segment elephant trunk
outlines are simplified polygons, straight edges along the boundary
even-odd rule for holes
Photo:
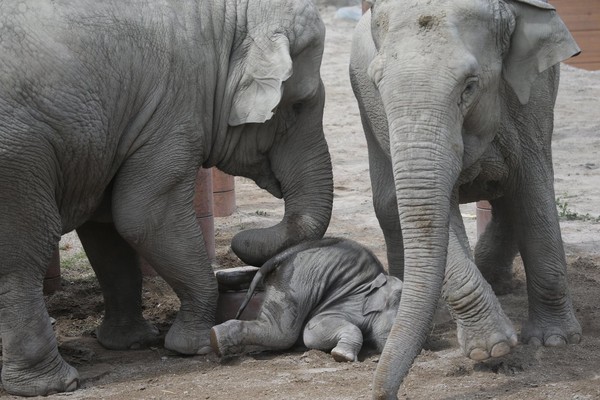
[[[403,292],[398,313],[377,367],[374,379],[374,399],[395,399],[400,385],[427,338],[444,281],[449,233],[449,217],[454,185],[458,178],[462,164],[462,142],[459,121],[446,111],[446,105],[409,96],[398,96],[397,85],[392,94],[381,91],[388,119],[390,136],[390,149],[396,189],[399,217],[403,236],[405,263]],[[409,102],[403,104],[399,97],[409,98]]]
[[[251,265],[261,265],[270,258],[287,248],[306,240],[315,240],[323,237],[330,221],[333,201],[333,182],[331,161],[322,126],[322,118],[312,118],[308,132],[288,132],[278,145],[270,153],[271,167],[280,183],[285,205],[284,217],[281,222],[272,227],[261,229],[251,229],[239,233],[233,238],[231,247],[241,260]]]

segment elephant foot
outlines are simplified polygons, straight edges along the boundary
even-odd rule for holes
[[[576,344],[581,341],[582,329],[573,312],[570,308],[566,312],[550,314],[549,313],[537,314],[522,325],[521,339],[523,343],[539,346],[543,345],[549,347],[563,346],[567,344]],[[542,315],[546,316],[544,319]]]
[[[239,338],[241,337],[242,331],[241,322],[237,320],[231,320],[212,327],[210,335],[210,341],[213,351],[220,357],[244,353],[244,345],[239,344]]]
[[[357,355],[354,351],[343,346],[338,344],[331,352],[331,354],[336,362],[352,362],[357,361]]]
[[[186,355],[199,355],[211,353],[210,340],[210,325],[200,324],[185,324],[180,320],[179,315],[169,330],[165,338],[165,348],[178,353]]]
[[[517,335],[511,322],[501,308],[499,303],[494,303],[493,311],[485,314],[485,316],[477,315],[474,321],[470,321],[461,319],[457,319],[457,334],[459,343],[465,355],[471,359],[477,361],[482,361],[492,357],[500,357],[508,354],[511,350],[518,342]]]
[[[143,319],[138,319],[117,324],[113,323],[109,320],[104,320],[96,332],[97,338],[101,345],[108,349],[115,350],[140,349],[158,345],[160,341],[159,331],[155,326]]]
[[[19,368],[12,367],[14,363],[5,359],[3,364],[1,373],[3,386],[6,391],[12,395],[25,396],[44,396],[64,392],[70,392],[76,390],[79,384],[79,376],[77,370],[64,361],[56,350],[50,362],[40,362],[36,366],[28,368],[23,366],[22,360],[19,363]]]

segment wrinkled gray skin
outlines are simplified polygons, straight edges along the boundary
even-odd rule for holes
[[[276,227],[240,233],[233,241],[234,250],[247,263],[259,265],[285,248],[303,240],[321,238],[329,222],[332,200],[332,178],[330,160],[322,128],[324,93],[319,74],[325,30],[316,9],[309,1],[241,0],[133,0],[28,0],[0,2],[0,328],[3,351],[2,382],[8,393],[31,396],[76,389],[78,373],[60,357],[42,294],[44,271],[62,234],[76,229],[103,289],[106,311],[97,337],[106,348],[120,349],[143,346],[156,341],[157,331],[141,315],[141,277],[135,256],[140,253],[175,290],[182,306],[165,340],[165,348],[187,355],[209,351],[209,330],[213,324],[218,288],[207,257],[193,207],[194,181],[198,168],[216,166],[227,173],[253,178],[260,187],[285,200],[285,217]]]
[[[580,51],[566,28],[551,6],[538,0],[378,0],[360,22],[354,38],[350,74],[367,139],[375,210],[386,240],[390,273],[403,278],[405,287],[397,319],[378,365],[374,380],[374,398],[395,399],[400,384],[427,336],[440,291],[450,306],[457,321],[459,342],[466,355],[476,360],[505,355],[518,340],[484,276],[499,290],[510,281],[512,260],[519,251],[526,267],[530,314],[520,334],[523,342],[553,346],[580,342],[581,328],[575,317],[566,282],[566,265],[555,203],[551,149],[554,104],[559,80],[559,62]],[[473,259],[459,210],[459,203],[487,199],[493,204],[493,220],[478,243]]]
[[[383,266],[370,251],[353,241],[333,238],[299,244],[276,256],[263,265],[253,280],[249,294],[261,279],[265,278],[264,300],[256,319],[251,321],[230,320],[212,328],[211,341],[216,354],[225,356],[253,351],[286,349],[292,347],[302,335],[303,343],[309,348],[330,351],[336,361],[355,361],[364,343],[380,352],[392,327],[401,297],[402,283],[400,279],[385,274]]]

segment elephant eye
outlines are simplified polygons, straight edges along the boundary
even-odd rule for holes
[[[464,88],[459,101],[458,105],[462,108],[468,107],[476,96],[477,90],[479,87],[479,79],[476,77],[470,77],[466,79]]]

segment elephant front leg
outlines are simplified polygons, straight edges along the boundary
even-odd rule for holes
[[[193,162],[187,159],[190,149],[180,147],[186,144],[166,142],[155,148],[139,150],[125,162],[115,180],[113,191],[113,218],[117,231],[132,247],[152,265],[157,272],[173,289],[181,303],[177,316],[165,338],[165,348],[183,354],[202,354],[210,352],[210,329],[214,323],[218,293],[216,280],[205,249],[202,234],[197,221],[193,206],[194,186],[196,172]]]
[[[105,314],[101,325],[97,330],[97,338],[104,347],[116,350],[141,348],[159,344],[159,334],[158,329],[144,319],[142,313],[141,293],[142,287],[142,278],[137,255],[131,247],[118,233],[112,223],[88,222],[76,230],[99,282],[103,292],[105,307]]]
[[[361,330],[355,325],[339,316],[329,316],[317,315],[309,320],[305,327],[303,335],[304,344],[309,348],[327,351],[331,350],[332,357],[338,362],[347,362],[356,361],[363,344],[363,336]]]
[[[531,177],[523,173],[523,182],[518,186],[527,189],[526,193],[515,194],[508,199],[512,217],[512,221],[516,228],[518,245],[526,272],[529,312],[529,317],[522,327],[521,340],[526,343],[550,346],[558,346],[570,343],[580,343],[582,329],[576,318],[568,288],[566,260],[561,235],[553,188],[552,170],[549,165],[545,170],[550,171],[547,177]]]
[[[62,358],[58,351],[56,339],[51,324],[42,293],[43,279],[59,239],[59,218],[52,205],[41,201],[52,197],[44,193],[33,193],[28,198],[12,191],[20,185],[8,185],[0,191],[0,203],[12,212],[0,213],[0,220],[7,229],[0,229],[0,332],[2,343],[2,363],[1,374],[4,390],[11,394],[25,396],[36,396],[76,390],[79,380],[77,371]]]
[[[452,207],[450,222],[450,233],[446,272],[442,295],[449,305],[456,320],[458,341],[465,354],[472,359],[480,361],[492,357],[498,357],[507,354],[517,343],[517,336],[511,323],[502,309],[491,287],[485,280],[471,258],[471,252],[457,202]]]
[[[373,194],[373,202],[374,210],[385,239],[388,262],[388,268],[390,275],[403,279],[404,271],[404,255],[403,240],[399,217],[392,166],[390,161],[373,136],[367,123],[363,123],[367,140],[369,156],[369,166],[371,183]]]

